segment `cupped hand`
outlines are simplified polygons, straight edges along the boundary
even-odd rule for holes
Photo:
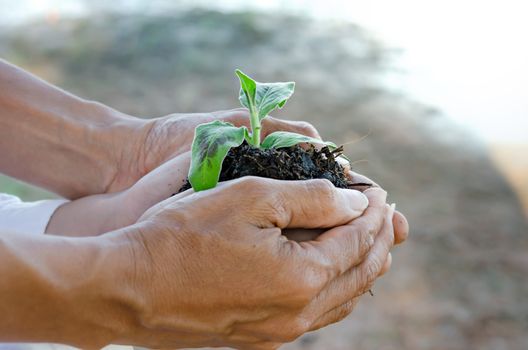
[[[116,150],[120,150],[117,156],[117,172],[105,191],[108,193],[117,192],[130,187],[141,178],[167,161],[190,150],[194,134],[195,127],[200,124],[218,120],[229,122],[237,126],[250,126],[248,110],[244,108],[204,113],[172,114],[164,117],[146,120],[141,120],[140,127],[135,127],[133,132],[124,133],[122,139],[116,141],[117,145]],[[320,137],[316,129],[309,123],[302,121],[293,121],[283,120],[267,116],[262,122],[262,138],[275,131],[290,131],[313,137]]]
[[[195,193],[189,190],[154,206],[143,215],[137,224],[128,228],[126,234],[133,247],[135,265],[134,284],[143,305],[132,339],[122,340],[150,347],[171,347],[228,346],[247,349],[272,349],[299,336],[305,332],[337,320],[350,310],[350,303],[367,290],[382,270],[393,241],[392,214],[385,204],[385,192],[380,189],[367,190],[365,196],[359,191],[335,188],[328,180],[283,181],[251,177],[246,177],[224,183],[211,190]],[[282,236],[282,229],[295,227],[330,228],[314,241],[298,243]]]
[[[130,225],[136,222],[141,215],[148,209],[169,197],[173,194],[178,192],[181,187],[186,181],[190,162],[190,152],[188,151],[173,158],[147,174],[129,189],[125,191],[123,196],[118,199],[120,208],[118,211],[120,215],[115,216],[116,222],[113,228],[114,229]],[[409,233],[409,226],[406,218],[401,212],[395,211],[393,221],[395,240],[395,244],[399,244],[405,241]],[[313,240],[323,232],[323,230],[303,228],[290,229],[283,232],[288,238],[297,241]],[[345,163],[345,170],[349,179],[353,183],[369,183],[376,187],[380,187],[376,183],[363,175],[350,171]],[[364,191],[370,187],[359,187],[358,190]]]
[[[409,225],[407,220],[405,216],[400,212],[396,210],[394,214],[393,221],[394,230],[395,236],[395,244],[399,244],[405,241],[409,234]],[[348,162],[343,164],[348,178],[351,183],[362,184],[370,184],[373,186],[358,186],[355,188],[363,192],[367,189],[372,187],[377,188],[381,188],[378,184],[369,178],[361,174],[355,172],[351,170]]]

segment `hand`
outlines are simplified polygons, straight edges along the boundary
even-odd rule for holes
[[[409,225],[405,216],[400,211],[394,211],[393,222],[395,240],[395,244],[401,244],[406,240],[409,234]],[[350,170],[350,164],[346,161],[341,161],[341,164],[344,166],[347,176],[351,183],[371,184],[373,186],[357,186],[354,188],[363,192],[370,188],[381,188],[379,185],[367,177],[358,173],[354,172]],[[313,240],[324,231],[320,229],[304,229],[291,229],[285,230],[284,234],[290,239],[300,242]]]
[[[367,290],[381,271],[393,242],[392,215],[385,203],[385,192],[379,189],[365,191],[371,204],[361,216],[368,202],[359,191],[334,188],[327,180],[285,181],[248,177],[223,183],[213,190],[196,193],[189,190],[165,201],[148,210],[137,224],[127,229],[126,235],[134,248],[134,285],[143,306],[133,333],[123,337],[121,342],[157,348],[172,347],[228,346],[247,349],[274,349],[281,343],[293,340],[303,333],[335,321],[350,311],[350,302]],[[299,243],[287,239],[280,233],[285,227],[332,228],[314,241]]]
[[[134,224],[147,209],[168,198],[179,190],[187,177],[190,160],[190,151],[185,154],[175,157],[147,174],[131,187],[118,193],[101,194],[88,196],[68,202],[59,207],[52,216],[46,228],[46,234],[65,236],[94,236],[113,231]]]
[[[394,211],[392,222],[394,233],[394,244],[397,245],[403,243],[407,238],[409,234],[409,225],[405,216],[400,211]],[[325,231],[321,229],[313,229],[298,228],[294,229],[290,229],[284,230],[283,234],[289,239],[299,242],[308,241],[316,239],[316,238]],[[351,171],[349,162],[341,159],[341,163],[343,166],[351,183],[371,184],[373,186],[357,186],[356,189],[364,192],[371,188],[381,188],[379,185],[367,177],[358,173]],[[385,274],[390,269],[392,262],[392,255],[389,253],[380,275]],[[348,306],[352,307],[358,302],[355,299],[354,303]]]
[[[144,124],[139,128],[135,128],[126,133],[121,133],[119,137],[117,159],[118,167],[112,182],[107,187],[106,193],[117,192],[129,187],[145,175],[167,161],[190,150],[194,134],[195,127],[200,124],[218,120],[229,122],[237,126],[249,126],[249,114],[247,109],[240,108],[231,110],[208,113],[182,114],[173,114],[159,118],[140,121]],[[275,131],[289,131],[320,138],[316,129],[308,122],[282,120],[267,116],[262,122],[262,138]]]
[[[395,236],[395,244],[399,244],[405,241],[409,234],[409,225],[407,220],[405,216],[399,211],[395,211],[393,219],[393,223]],[[344,165],[346,173],[349,179],[352,183],[370,183],[375,188],[380,188],[380,186],[369,178],[361,174],[355,172],[350,170],[350,165],[347,161]],[[363,191],[371,187],[361,186],[355,189]]]

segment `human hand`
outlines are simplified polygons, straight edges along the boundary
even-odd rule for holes
[[[187,177],[190,160],[190,151],[168,161],[147,174],[131,187],[120,192],[94,195],[83,197],[64,204],[58,208],[52,216],[46,228],[46,234],[64,236],[94,236],[116,230],[120,228],[134,224],[147,209],[168,198],[179,190]]]
[[[208,113],[178,114],[172,114],[164,117],[147,120],[134,120],[136,127],[127,129],[127,133],[119,133],[113,137],[120,140],[116,149],[119,153],[115,156],[118,164],[112,182],[106,186],[106,193],[121,191],[131,186],[148,173],[167,161],[190,150],[194,134],[195,127],[200,124],[218,120],[229,122],[237,126],[249,126],[249,112],[244,108]],[[268,117],[262,120],[262,138],[275,131],[287,131],[300,133],[312,137],[319,137],[317,130],[309,123],[301,121],[290,121]],[[137,122],[141,122],[141,127],[137,127]]]
[[[341,158],[339,158],[348,179],[351,184],[361,184],[352,187],[355,189],[363,192],[370,188],[381,188],[378,184],[367,177],[363,175],[350,170],[350,163]],[[393,217],[393,223],[395,240],[395,244],[401,244],[406,240],[409,234],[409,225],[405,216],[400,212],[396,210]],[[299,228],[297,229],[287,229],[284,233],[288,238],[299,242],[313,240],[324,231],[320,229],[309,229]]]
[[[350,301],[368,289],[382,269],[393,241],[391,215],[385,203],[385,192],[379,189],[366,190],[370,203],[364,214],[360,216],[367,205],[367,199],[358,191],[334,188],[327,180],[285,181],[247,177],[223,183],[213,190],[196,193],[189,190],[165,201],[148,210],[137,223],[124,231],[133,249],[134,285],[143,306],[131,338],[116,341],[151,347],[180,347],[225,346],[248,349],[273,349],[284,342],[291,341],[308,330],[319,328],[342,317],[344,308],[350,313]],[[287,239],[280,233],[285,227],[332,228],[314,241],[299,243]]]

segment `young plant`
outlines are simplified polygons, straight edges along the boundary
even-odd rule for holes
[[[331,149],[337,148],[335,144],[292,132],[279,131],[270,134],[261,142],[261,121],[277,108],[282,108],[286,102],[292,95],[294,91],[295,83],[291,82],[263,83],[257,82],[237,69],[235,74],[239,77],[241,87],[239,97],[240,103],[249,110],[250,118],[250,130],[244,126],[236,127],[230,123],[219,121],[201,124],[196,127],[191,153],[191,163],[188,177],[190,183],[195,191],[199,191],[214,188],[218,183],[224,159],[231,148],[240,146],[245,141],[254,147],[266,149],[290,147],[300,143],[324,144]]]

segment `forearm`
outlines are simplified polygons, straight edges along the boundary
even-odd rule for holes
[[[74,200],[59,207],[52,216],[46,228],[46,233],[57,235],[92,236],[101,234],[134,224],[147,210],[156,204],[170,197],[180,189],[187,177],[187,169],[189,168],[190,154],[186,153],[170,160],[152,171],[128,189],[117,193],[93,195]]]
[[[69,198],[75,198],[88,194],[103,193],[116,176],[118,164],[124,151],[135,151],[123,144],[123,133],[141,132],[142,123],[137,119],[125,115],[101,104],[81,99],[51,85],[0,59],[0,153],[0,171],[14,177],[47,189]]]
[[[130,273],[133,269],[126,253],[130,250],[113,235],[94,238],[31,237],[1,232],[0,237],[0,305],[0,342],[54,342],[74,345],[84,348],[99,348],[111,342],[119,341],[133,322],[136,306],[130,285]]]
[[[83,237],[100,235],[135,223],[141,214],[133,210],[135,203],[130,203],[126,192],[119,192],[121,193],[95,195],[84,197],[64,204],[57,209],[51,217],[46,229],[46,234],[65,236],[70,236]]]

